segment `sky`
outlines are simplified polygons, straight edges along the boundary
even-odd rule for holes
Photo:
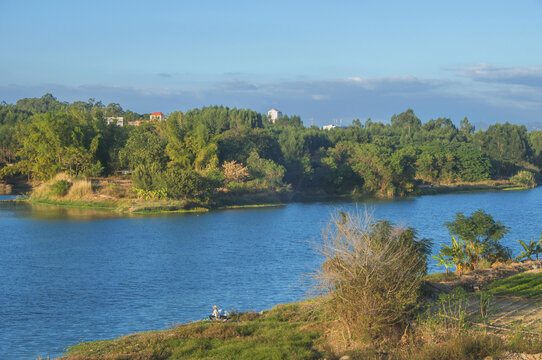
[[[234,1],[160,1],[115,0],[77,1],[0,0],[0,101],[15,103],[18,99],[51,93],[61,101],[97,99],[105,103],[119,103],[123,108],[142,113],[182,111],[209,105],[249,108],[263,113],[274,107],[289,115],[300,115],[306,125],[350,124],[353,119],[388,121],[392,115],[411,108],[424,122],[437,117],[451,118],[457,125],[465,116],[480,128],[496,122],[524,123],[529,129],[542,129],[542,0],[494,1],[340,1]]]

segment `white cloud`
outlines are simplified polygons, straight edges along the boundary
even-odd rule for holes
[[[320,94],[314,94],[312,95],[311,96],[311,97],[313,100],[320,101],[329,99],[329,97],[328,95]]]
[[[542,66],[521,66],[512,67],[498,66],[485,63],[480,63],[457,68],[448,69],[462,77],[481,82],[496,83],[513,84],[537,87],[542,87]]]
[[[270,107],[276,107],[289,115],[298,114],[306,121],[313,117],[316,125],[328,124],[333,118],[352,119],[359,118],[388,119],[395,113],[399,113],[411,107],[423,121],[442,116],[458,121],[467,115],[473,122],[494,123],[498,121],[507,121],[532,124],[541,123],[542,103],[542,87],[506,83],[502,79],[536,74],[538,68],[521,69],[479,65],[453,70],[462,76],[451,79],[426,78],[411,76],[369,77],[356,77],[322,80],[310,80],[299,78],[289,81],[265,82],[253,82],[236,78],[195,87],[182,86],[163,88],[129,87],[117,87],[94,85],[71,87],[59,85],[23,86],[8,85],[0,87],[0,101],[15,102],[18,98],[40,96],[49,91],[63,101],[85,100],[92,97],[107,103],[112,102],[120,103],[124,108],[140,112],[185,110],[214,104],[243,108],[251,108],[265,113]],[[474,78],[494,79],[480,81]]]

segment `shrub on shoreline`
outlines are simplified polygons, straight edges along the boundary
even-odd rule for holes
[[[319,249],[325,260],[315,276],[322,294],[329,296],[331,303],[330,310],[340,321],[348,339],[376,338],[390,332],[397,326],[405,323],[416,307],[427,266],[427,255],[430,249],[430,241],[426,239],[418,240],[414,229],[394,226],[388,221],[375,222],[366,216],[339,213],[333,216],[323,233],[323,244]]]

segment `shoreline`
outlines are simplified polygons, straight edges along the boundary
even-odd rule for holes
[[[33,199],[31,195],[23,198],[0,200],[4,202],[24,202],[33,205],[55,206],[68,208],[101,210],[124,215],[130,214],[137,215],[174,214],[206,213],[216,211],[235,209],[246,209],[280,207],[292,203],[315,203],[348,202],[368,200],[395,200],[413,197],[460,193],[470,193],[531,190],[529,188],[506,182],[485,183],[469,183],[438,185],[425,185],[417,187],[410,193],[405,196],[395,197],[384,197],[372,195],[364,195],[341,194],[331,195],[322,193],[293,191],[285,192],[270,192],[250,194],[219,196],[214,203],[205,203],[186,200],[154,200],[132,199],[76,200],[43,198]]]
[[[307,359],[324,358],[341,358],[352,355],[364,355],[363,346],[338,344],[329,334],[337,330],[337,322],[324,313],[328,302],[326,297],[315,297],[291,303],[278,304],[259,312],[234,312],[228,321],[210,321],[206,319],[183,323],[164,329],[138,332],[110,339],[86,341],[69,346],[60,359],[87,359],[116,358],[121,355],[143,358],[160,354],[165,358],[197,358],[214,359],[218,354],[227,358],[261,358],[270,354],[280,354],[279,358]],[[490,355],[499,355],[494,359],[503,359],[500,354],[519,353],[539,352],[539,348],[525,345],[521,348],[511,340],[515,322],[528,310],[538,312],[542,303],[535,299],[507,296],[498,285],[524,274],[542,279],[542,272],[538,261],[531,260],[522,262],[514,262],[487,269],[482,269],[446,280],[437,280],[428,276],[424,280],[426,290],[419,301],[428,304],[437,304],[436,299],[442,294],[453,294],[455,288],[472,289],[473,285],[483,287],[483,291],[492,293],[499,305],[506,308],[492,310],[487,320],[488,326],[477,317],[478,307],[465,309],[465,335],[488,336],[503,341],[502,347]],[[416,341],[425,341],[416,331],[425,325],[420,319],[412,320],[413,328],[407,327],[411,349],[423,352],[425,346],[433,346],[433,339],[427,345],[416,347]],[[392,351],[399,353],[401,346],[390,344],[381,344],[378,351],[385,355]],[[456,343],[445,338],[434,346],[440,347],[449,343],[453,353]],[[474,303],[479,296],[474,289],[464,295]],[[511,310],[517,307],[518,301],[524,307],[517,315]],[[538,268],[532,271],[533,264],[537,264]],[[252,351],[257,348],[259,357]],[[418,358],[416,353],[412,353],[413,358]],[[399,344],[404,341],[404,334]]]

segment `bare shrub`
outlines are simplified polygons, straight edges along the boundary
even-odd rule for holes
[[[416,306],[421,289],[422,279],[426,272],[427,258],[431,243],[428,239],[418,240],[414,229],[394,226],[388,221],[375,221],[366,214],[348,214],[340,212],[332,216],[322,234],[323,242],[318,248],[325,260],[315,275],[319,291],[328,296],[331,302],[329,308],[342,324],[348,340],[374,338],[388,334],[397,326],[405,323]]]

